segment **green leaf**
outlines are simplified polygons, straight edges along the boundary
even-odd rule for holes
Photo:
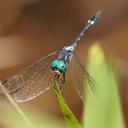
[[[29,108],[21,108],[22,110],[28,118],[32,125],[31,127],[27,124],[26,123],[24,119],[23,119],[21,115],[19,115],[13,106],[6,101],[5,100],[1,100],[0,105],[0,115],[1,113],[0,120],[0,124],[2,123],[4,127],[4,125],[8,128],[65,128],[65,124],[60,120],[54,116],[50,115],[46,114],[48,113],[43,113],[43,114],[39,112],[36,110]]]
[[[56,81],[53,82],[55,93],[57,98],[62,112],[64,116],[65,121],[68,127],[69,128],[81,128],[80,124],[79,123],[72,112],[71,111],[65,102],[60,90],[58,85]]]
[[[115,72],[116,67],[111,63],[106,61],[106,59],[101,47],[97,44],[93,45],[95,46],[92,46],[89,52],[88,59],[88,65],[87,67],[89,72],[96,82],[96,90],[92,91],[91,89],[87,90],[89,91],[89,95],[87,98],[87,104],[85,105],[84,114],[84,128],[124,128],[124,120],[123,118],[121,105],[118,90],[118,86],[117,73]]]

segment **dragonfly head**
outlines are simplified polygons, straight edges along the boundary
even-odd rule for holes
[[[52,70],[57,73],[60,74],[61,73],[65,73],[66,71],[67,66],[63,60],[54,60],[53,62],[52,60],[51,66]]]

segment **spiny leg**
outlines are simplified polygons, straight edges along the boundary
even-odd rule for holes
[[[60,87],[61,92],[63,95],[63,90],[65,82],[65,76],[66,76],[64,72],[63,75],[63,76]]]
[[[63,76],[61,84],[64,84],[65,82],[65,76],[66,76],[64,72],[63,75]]]
[[[63,89],[65,81],[65,73],[63,73],[63,75],[61,83],[59,86],[59,88],[62,94],[63,94]],[[54,80],[57,80],[58,82],[60,75],[61,74],[55,74],[54,76]]]
[[[4,84],[9,80],[4,80],[3,79],[2,84]]]
[[[57,82],[60,76],[60,74],[55,74],[54,76],[54,80],[57,80]]]

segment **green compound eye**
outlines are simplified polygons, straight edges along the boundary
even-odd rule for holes
[[[63,60],[54,60],[53,62],[52,60],[51,66],[52,70],[56,70],[56,68],[59,72],[64,73],[66,72],[67,65],[65,64]]]
[[[60,64],[61,68],[64,68],[64,64],[62,64],[64,63]]]

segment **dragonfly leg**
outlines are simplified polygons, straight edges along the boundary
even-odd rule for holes
[[[9,80],[4,80],[3,79],[2,84],[4,84]]]
[[[65,82],[65,73],[63,73],[63,78],[61,84],[64,84]]]
[[[55,74],[54,76],[54,80],[58,80],[60,76],[60,74]]]
[[[63,76],[60,87],[61,92],[63,93],[63,89],[65,81],[65,73],[63,73]]]

